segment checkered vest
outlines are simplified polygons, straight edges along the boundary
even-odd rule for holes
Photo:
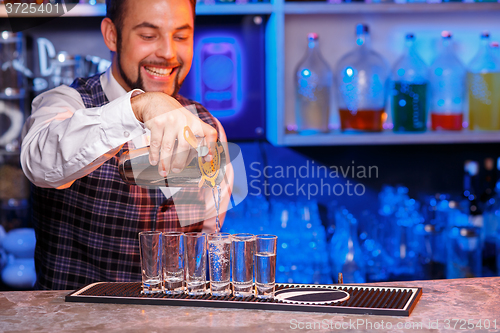
[[[70,188],[61,190],[44,188],[33,186],[33,219],[37,240],[35,254],[35,261],[38,289],[76,289],[96,281],[141,281],[138,232],[151,229],[151,220],[156,219],[156,230],[200,231],[204,222],[193,223],[187,227],[180,227],[179,216],[196,221],[204,221],[205,205],[203,191],[185,188],[174,194],[175,206],[171,197],[168,201],[159,189],[147,189],[124,183],[120,177],[118,170],[118,157],[114,156],[100,167],[86,176],[75,181]],[[100,75],[75,80],[71,86],[79,92],[86,108],[98,107],[109,103],[100,83]],[[214,120],[208,111],[199,104],[178,95],[176,99],[184,106],[194,104],[201,119],[216,128]]]

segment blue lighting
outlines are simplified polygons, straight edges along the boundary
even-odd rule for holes
[[[350,67],[349,66],[346,70],[346,74],[350,77],[352,77],[354,74],[354,70]]]
[[[406,101],[402,99],[399,101],[399,106],[404,107],[406,105]]]
[[[405,70],[402,68],[401,68],[397,70],[397,74],[400,76],[403,76],[405,74]]]
[[[470,191],[466,190],[464,192],[464,196],[469,197],[470,193]]]
[[[204,36],[196,41],[195,53],[193,63],[195,78],[192,83],[195,93],[195,100],[200,101],[215,117],[226,117],[234,115],[241,110],[245,89],[245,79],[242,75],[242,67],[244,66],[242,58],[243,54],[240,47],[241,43],[237,37],[229,33],[222,31],[217,31],[208,36]]]
[[[437,102],[437,104],[440,108],[441,107],[445,105],[445,101],[443,99],[439,99]]]
[[[204,96],[206,101],[220,101],[231,100],[233,96],[232,92],[230,91],[215,92],[211,91],[213,92],[206,92]]]
[[[212,55],[205,59],[203,64],[202,75],[202,79],[205,84],[210,88],[214,90],[219,90],[228,89],[233,82],[234,63],[230,58],[224,55]],[[221,70],[222,67],[225,70]]]
[[[443,69],[441,68],[436,68],[435,71],[436,76],[441,76],[443,73]]]
[[[457,97],[453,99],[453,103],[456,104],[461,104],[462,101],[460,97]]]
[[[308,77],[312,74],[311,73],[308,69],[304,69],[303,71],[302,69],[302,76],[304,77]]]

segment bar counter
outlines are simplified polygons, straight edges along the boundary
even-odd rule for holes
[[[181,333],[200,332],[257,332],[284,332],[288,331],[319,332],[349,331],[358,332],[444,332],[458,331],[491,332],[500,331],[500,277],[442,280],[376,283],[371,285],[402,287],[423,287],[423,294],[410,317],[400,317],[269,311],[259,310],[156,306],[152,305],[131,305],[80,303],[65,302],[64,297],[71,291],[26,291],[0,292],[0,332],[59,332],[64,331],[87,332],[177,332]]]

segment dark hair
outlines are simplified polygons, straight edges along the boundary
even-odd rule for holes
[[[127,0],[106,0],[106,17],[110,18],[117,28],[118,32],[120,32],[123,24],[125,9],[126,4]],[[192,6],[193,20],[195,17],[195,12],[196,0],[190,0]]]

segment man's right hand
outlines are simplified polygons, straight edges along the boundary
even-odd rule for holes
[[[209,148],[208,161],[212,157],[215,147],[215,143],[217,139],[217,132],[214,128],[186,109],[176,100],[172,97],[162,92],[147,92],[131,98],[132,109],[137,119],[144,124],[151,131],[150,150],[149,160],[152,165],[158,164],[158,169],[161,176],[166,177],[171,171],[175,173],[182,171],[189,162],[188,157],[189,157],[190,145],[185,139],[183,133],[185,126],[189,126],[195,136],[205,138],[205,142]],[[172,154],[177,141],[177,149],[172,161]]]

